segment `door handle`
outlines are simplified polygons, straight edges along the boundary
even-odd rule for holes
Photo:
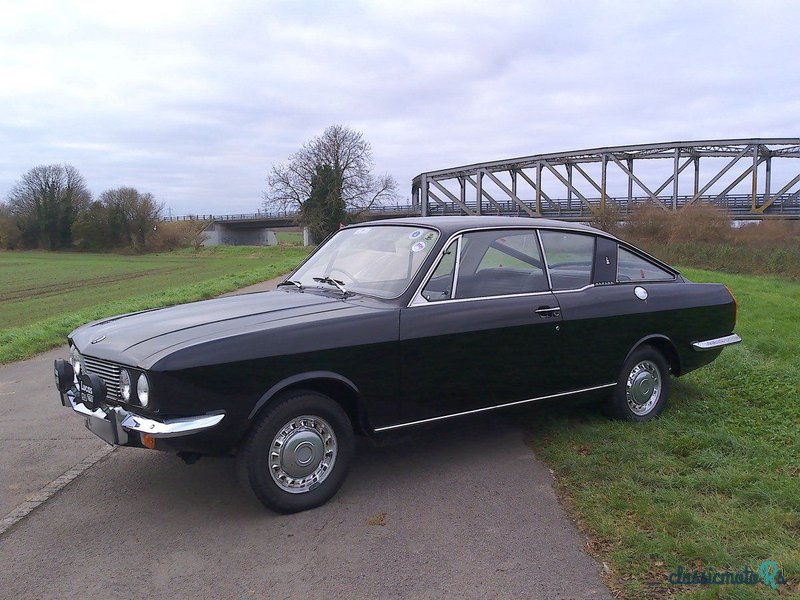
[[[544,318],[549,317],[556,317],[560,316],[560,307],[555,307],[541,306],[534,311],[540,316]]]

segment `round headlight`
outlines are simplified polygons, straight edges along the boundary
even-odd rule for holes
[[[119,388],[122,399],[126,402],[130,402],[132,388],[130,375],[126,369],[121,369],[119,377]]]
[[[137,383],[137,393],[140,403],[143,407],[147,407],[149,403],[149,383],[145,374],[143,372],[139,377]]]
[[[75,346],[72,346],[70,353],[70,361],[73,367],[76,383],[82,371],[83,362],[83,358],[80,353]]]

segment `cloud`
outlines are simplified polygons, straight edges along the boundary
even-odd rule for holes
[[[378,171],[393,173],[408,196],[412,177],[422,171],[528,154],[601,146],[686,139],[795,135],[800,93],[795,57],[800,47],[794,28],[800,12],[796,3],[632,2],[329,2],[314,0],[307,2],[141,2],[123,6],[101,2],[21,2],[8,5],[0,29],[0,137],[4,159],[0,167],[0,196],[4,196],[22,172],[39,163],[68,162],[79,168],[96,194],[112,186],[131,185],[153,193],[176,213],[246,211],[258,208],[268,169],[332,123],[344,123],[363,131],[373,147]]]

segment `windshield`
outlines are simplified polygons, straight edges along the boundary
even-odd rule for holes
[[[338,232],[289,278],[307,288],[336,288],[338,283],[349,292],[360,293],[386,298],[396,298],[404,292],[439,238],[439,233],[431,229],[413,226],[385,226],[380,225],[345,229]]]

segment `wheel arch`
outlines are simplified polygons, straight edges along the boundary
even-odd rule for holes
[[[349,379],[337,373],[328,371],[314,371],[294,375],[284,379],[274,385],[265,393],[261,397],[255,405],[248,416],[248,422],[252,423],[265,408],[274,400],[285,392],[301,389],[315,391],[327,396],[340,405],[349,417],[354,430],[358,433],[366,434],[370,431],[366,419],[366,412],[364,408],[363,398],[357,386]]]
[[[640,339],[630,350],[623,361],[623,365],[627,362],[631,355],[644,345],[650,345],[662,353],[668,364],[673,375],[680,376],[682,372],[682,366],[680,356],[674,343],[670,338],[665,335],[659,334],[652,334]]]

